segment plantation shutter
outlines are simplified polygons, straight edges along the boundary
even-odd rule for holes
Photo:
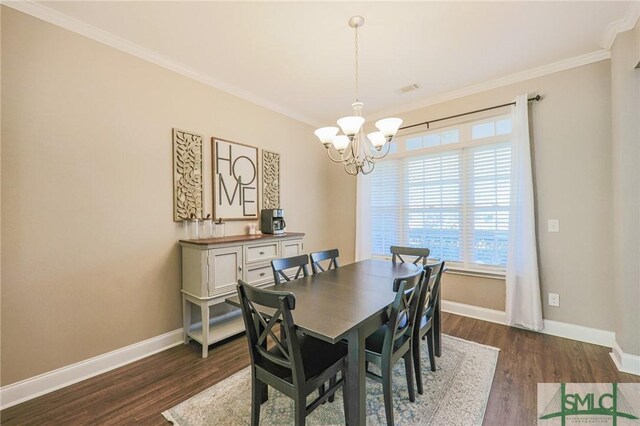
[[[388,160],[376,164],[375,170],[371,175],[371,246],[372,254],[377,255],[388,255],[390,245],[398,244],[400,233],[401,200],[400,189],[400,172],[401,160]]]

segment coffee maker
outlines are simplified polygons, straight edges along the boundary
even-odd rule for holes
[[[284,234],[286,225],[284,218],[284,209],[261,209],[261,232],[264,234]]]

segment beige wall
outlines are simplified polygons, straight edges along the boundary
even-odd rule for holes
[[[614,329],[611,270],[611,182],[610,61],[607,60],[416,110],[399,115],[406,125],[512,101],[521,93],[541,94],[545,100],[531,105],[530,111],[534,156],[534,174],[537,209],[539,253],[544,318],[608,330]],[[500,310],[504,309],[504,281],[450,275],[443,283],[443,295],[444,299]],[[546,233],[548,219],[559,219],[561,232],[556,234]],[[548,292],[560,293],[560,307],[549,307],[546,302]],[[351,214],[355,215],[355,204],[351,204]]]
[[[624,352],[640,356],[640,70],[634,68],[640,60],[640,24],[636,24],[635,29],[618,35],[612,48],[611,68],[612,74],[613,187],[614,216],[613,231],[614,238],[612,271],[615,279],[615,323],[616,341]]]
[[[171,331],[181,327],[179,240],[182,228],[172,221],[172,126],[205,134],[207,169],[209,160],[209,138],[213,135],[281,152],[282,206],[286,209],[288,230],[307,232],[305,249],[309,251],[336,244],[329,214],[335,208],[327,203],[331,179],[341,179],[331,167],[311,127],[209,87],[129,55],[2,6],[2,216],[1,384],[5,385]],[[228,224],[227,233],[241,233],[244,223]],[[205,178],[207,203],[210,207],[210,180]]]

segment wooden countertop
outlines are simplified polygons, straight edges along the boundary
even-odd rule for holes
[[[246,235],[236,235],[217,238],[196,239],[184,240],[179,240],[180,243],[184,243],[198,245],[210,245],[234,243],[259,242],[265,240],[292,238],[302,238],[306,234],[302,233],[287,232],[283,234],[268,234]]]

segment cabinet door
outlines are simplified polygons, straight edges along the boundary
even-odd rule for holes
[[[281,241],[282,248],[281,253],[282,251],[282,258],[286,258],[303,254],[303,243],[301,239],[293,240]]]
[[[242,246],[209,250],[208,259],[209,273],[208,282],[209,296],[234,292],[238,280],[242,278]]]

